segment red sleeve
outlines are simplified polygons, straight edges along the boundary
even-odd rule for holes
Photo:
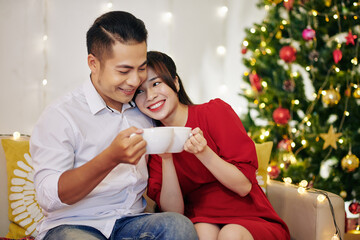
[[[255,173],[258,166],[256,151],[254,142],[252,140],[248,135],[239,117],[231,107],[230,105],[219,99],[216,99],[209,102],[204,112],[206,124],[208,128],[207,130],[211,139],[213,142],[213,146],[217,146],[215,150],[222,159],[234,165],[253,183],[257,182]]]
[[[149,174],[148,183],[148,187],[147,194],[151,199],[155,201],[159,208],[160,206],[160,196],[162,184],[162,160],[160,156],[156,155],[151,155],[149,156],[148,167]]]

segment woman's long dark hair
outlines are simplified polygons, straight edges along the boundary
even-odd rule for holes
[[[184,88],[181,80],[179,75],[178,75],[176,70],[176,66],[173,60],[169,56],[164,53],[156,51],[149,51],[147,54],[147,66],[153,69],[157,76],[161,78],[164,82],[167,85],[175,92],[177,93],[180,103],[187,105],[193,105],[192,101],[187,94]],[[179,88],[178,92],[176,88],[175,83],[176,76],[178,78]]]

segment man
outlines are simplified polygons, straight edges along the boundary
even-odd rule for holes
[[[90,79],[80,88],[65,96],[45,110],[34,128],[30,143],[30,151],[33,159],[35,172],[34,179],[39,204],[43,208],[44,218],[38,225],[39,234],[37,239],[85,240],[98,239],[197,239],[196,233],[191,222],[181,215],[173,213],[142,214],[146,203],[142,196],[147,184],[148,173],[144,156],[146,144],[141,135],[133,133],[142,133],[141,128],[153,126],[151,120],[142,115],[131,100],[137,88],[146,78],[147,31],[143,22],[127,12],[115,11],[100,16],[87,32],[88,64],[91,71]]]

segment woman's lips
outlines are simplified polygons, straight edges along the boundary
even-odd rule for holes
[[[165,100],[162,100],[149,106],[148,109],[153,112],[158,111],[164,106]]]

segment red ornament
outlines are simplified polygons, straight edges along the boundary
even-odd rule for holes
[[[342,58],[342,53],[340,49],[335,49],[333,52],[333,58],[335,63],[337,64]]]
[[[283,4],[285,8],[289,11],[292,10],[294,2],[294,0],[286,0],[288,1],[284,1]]]
[[[302,35],[303,39],[306,41],[312,40],[314,39],[316,34],[315,30],[314,30],[310,28],[307,28],[303,30]]]
[[[254,90],[254,91],[261,92],[262,90],[261,79],[258,74],[254,73],[256,74],[250,74],[249,77],[251,85]]]
[[[346,40],[346,45],[353,44],[351,45],[355,45],[355,42],[354,41],[357,37],[357,35],[353,35],[351,30],[349,30],[349,32],[347,36],[345,37],[347,41]]]
[[[282,140],[278,143],[277,148],[281,151],[285,151],[290,152],[291,150],[291,140],[287,139],[284,139]]]
[[[281,48],[279,54],[281,59],[283,59],[286,63],[290,63],[296,60],[296,49],[294,47],[290,46],[285,46]]]
[[[360,213],[360,206],[359,201],[358,203],[355,199],[349,206],[349,211],[353,214],[355,214]]]
[[[290,114],[289,110],[285,108],[280,107],[276,109],[275,109],[272,116],[275,123],[280,124],[280,125],[287,124],[290,118]]]
[[[273,166],[270,166],[270,171],[268,171],[268,175],[269,175],[271,179],[276,179],[279,175],[281,171],[282,170],[278,167],[280,166],[275,165],[271,165]]]
[[[243,47],[241,51],[242,54],[246,54],[247,52],[247,48],[245,47]]]

